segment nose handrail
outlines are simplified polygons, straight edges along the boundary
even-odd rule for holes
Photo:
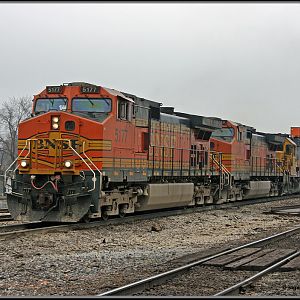
[[[102,173],[98,168],[86,154],[85,151],[85,141],[83,141],[83,146],[82,151],[84,155],[95,168],[99,173],[100,175],[100,192],[102,189]]]
[[[28,143],[29,142],[30,144],[30,139],[29,139],[27,140],[26,141],[25,146],[23,148],[20,153],[17,157],[9,166],[5,171],[4,174],[5,189],[6,189],[8,185],[6,181],[7,177],[7,173],[14,164],[17,161],[24,151],[25,150]]]
[[[72,150],[85,164],[90,170],[92,172],[93,176],[92,180],[93,182],[93,188],[87,191],[90,192],[94,190],[95,190],[96,186],[96,181],[97,179],[94,171],[79,153],[72,147],[71,140],[69,139],[58,139],[56,140],[67,141],[69,145],[69,146]]]

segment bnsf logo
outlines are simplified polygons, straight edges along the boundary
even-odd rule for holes
[[[37,142],[37,149],[39,150],[43,150],[60,149],[67,150],[67,149],[71,150],[71,148],[69,146],[69,142],[67,141],[56,141],[54,138],[53,140],[49,139],[39,139]],[[79,143],[78,140],[71,140],[71,145],[76,151],[79,147]]]

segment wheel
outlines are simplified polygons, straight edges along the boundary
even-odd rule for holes
[[[83,216],[81,220],[82,223],[89,223],[91,219],[87,216],[89,215],[87,214]]]
[[[122,204],[124,205],[120,205],[119,208],[119,217],[121,218],[125,217],[126,213],[127,208],[128,210],[129,205],[127,204]]]
[[[119,212],[119,216],[120,218],[124,218],[126,216],[126,212],[124,210],[120,210]]]
[[[102,211],[102,216],[101,216],[104,221],[105,219],[105,221],[109,219],[109,216],[106,211]]]

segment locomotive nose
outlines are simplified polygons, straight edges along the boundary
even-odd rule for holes
[[[101,148],[102,124],[76,115],[65,112],[53,111],[40,115],[22,124],[21,132],[30,132],[29,138],[22,139],[22,135],[19,139],[19,143],[18,147],[21,154],[20,156],[19,171],[24,174],[43,174],[68,173],[76,174],[83,170],[98,169],[93,166],[89,166],[85,163],[86,155],[91,159],[99,156]],[[98,168],[101,168],[98,161]]]

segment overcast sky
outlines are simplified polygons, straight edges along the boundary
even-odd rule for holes
[[[300,126],[300,3],[132,3],[0,3],[0,104],[9,97],[32,96],[43,90],[46,85],[56,85],[76,81],[84,81],[134,94],[155,101],[161,102],[166,106],[173,106],[178,111],[233,120],[254,127],[259,131],[288,133],[291,126]]]

